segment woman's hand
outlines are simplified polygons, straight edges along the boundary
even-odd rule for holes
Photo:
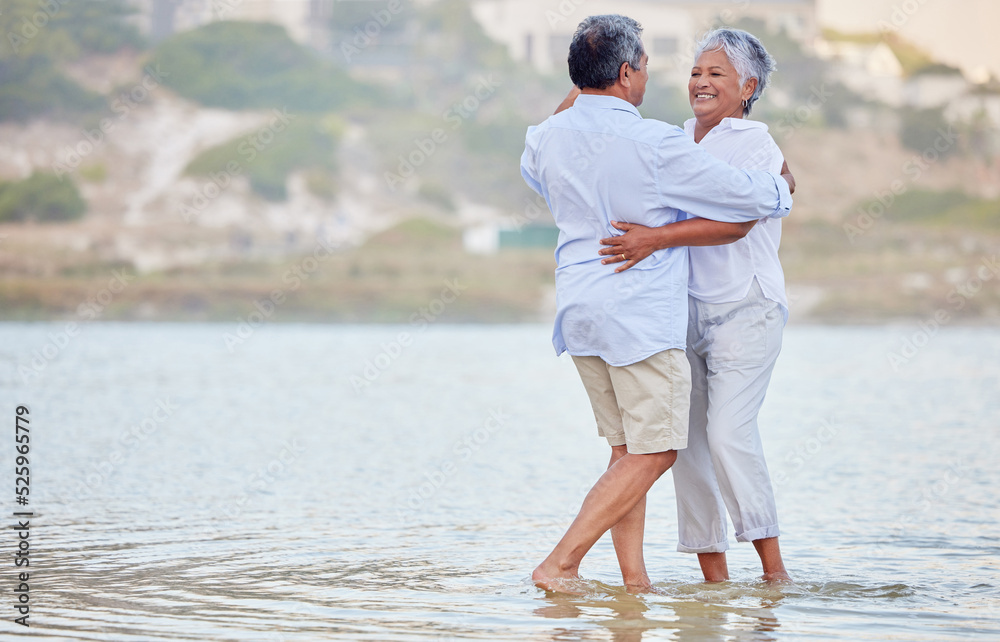
[[[787,162],[783,162],[783,165],[780,172],[781,176],[788,182],[789,186],[790,193],[794,195],[796,184],[795,179],[788,167]]]
[[[657,250],[683,246],[715,246],[733,243],[745,237],[758,221],[754,220],[740,223],[733,223],[716,221],[695,217],[653,228],[637,224],[612,222],[614,227],[625,232],[625,234],[601,240],[601,244],[608,246],[599,250],[599,254],[611,257],[603,260],[602,264],[625,263],[615,271],[620,272],[630,268]]]
[[[567,96],[557,108],[554,113],[557,114],[573,106],[577,97],[581,94],[580,88],[574,85]]]
[[[612,226],[625,232],[623,235],[602,239],[600,244],[608,246],[600,250],[598,254],[610,257],[602,260],[602,264],[625,263],[614,271],[621,272],[632,267],[646,258],[656,250],[661,249],[660,228],[652,228],[638,224],[624,223],[612,221]]]

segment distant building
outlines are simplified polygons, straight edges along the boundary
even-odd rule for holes
[[[926,71],[919,71],[906,81],[904,90],[906,104],[919,109],[926,109],[944,107],[955,102],[959,99],[966,100],[966,95],[971,88],[970,84],[958,69],[949,68],[942,65]]]
[[[816,55],[830,64],[831,80],[835,80],[866,99],[878,101],[890,106],[899,107],[904,103],[903,80],[904,68],[890,46],[883,42],[865,43],[819,40],[815,46]]]
[[[305,45],[313,45],[322,40],[331,5],[339,0],[130,0],[138,11],[137,20],[140,28],[154,40],[160,40],[176,33],[193,29],[212,22],[223,20],[235,20],[272,22],[283,26],[294,40]]]
[[[951,122],[962,122],[971,123],[978,119],[983,119],[995,129],[993,138],[1000,138],[1000,93],[996,93],[981,91],[970,91],[951,101],[946,107],[944,111],[945,118]],[[1000,147],[995,151],[1000,155]]]
[[[783,29],[789,36],[810,48],[818,33],[816,14],[816,0],[700,0],[471,0],[473,13],[488,35],[505,45],[514,59],[528,62],[544,74],[565,70],[569,44],[577,26],[585,16],[606,13],[620,13],[637,19],[644,27],[643,39],[651,59],[650,71],[673,83],[685,84],[692,61],[692,51],[697,38],[718,24],[732,24],[744,18],[761,20],[769,30]]]
[[[558,243],[559,229],[554,224],[534,223],[519,227],[494,221],[467,227],[463,234],[463,246],[466,251],[473,254],[492,255],[504,250],[543,249],[555,250]]]

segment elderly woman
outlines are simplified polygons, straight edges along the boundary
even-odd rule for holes
[[[769,218],[746,225],[694,219],[654,229],[622,222],[614,225],[626,234],[603,240],[605,263],[624,263],[617,271],[625,270],[658,249],[690,245],[689,318],[687,354],[693,372],[688,448],[679,452],[673,471],[678,511],[679,551],[697,554],[706,582],[729,579],[725,552],[728,547],[726,508],[734,524],[737,541],[752,541],[761,559],[765,581],[789,579],[780,554],[775,500],[756,422],[780,347],[787,311],[783,274],[778,255],[781,219]],[[763,123],[746,119],[768,83],[775,62],[757,38],[742,30],[720,29],[708,33],[697,47],[688,88],[694,118],[685,122],[685,132],[712,154],[741,169],[786,170],[782,155]],[[711,230],[731,229],[735,243],[713,246]]]

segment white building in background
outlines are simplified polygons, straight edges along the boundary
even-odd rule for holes
[[[900,107],[904,102],[904,70],[898,58],[889,46],[884,42],[866,43],[818,40],[815,46],[816,55],[830,63],[831,80],[836,80],[852,91],[868,99],[875,100],[893,107]]]
[[[957,69],[951,72],[945,71],[939,72],[917,73],[907,80],[905,87],[905,100],[908,105],[920,109],[926,109],[944,107],[961,100],[966,100],[971,88],[970,84]]]
[[[962,96],[960,100],[954,100],[946,106],[944,112],[945,118],[951,122],[972,122],[979,118],[983,118],[997,130],[997,136],[1000,140],[1000,94],[972,91]],[[996,151],[1000,155],[1000,147]]]
[[[652,61],[650,71],[684,85],[692,63],[692,51],[697,38],[717,24],[732,24],[743,18],[759,19],[771,30],[781,29],[810,49],[819,33],[816,17],[816,0],[596,0],[470,0],[475,17],[490,37],[504,44],[514,59],[528,62],[541,72],[550,73],[565,70],[569,44],[579,22],[589,14],[620,13],[637,19],[644,27],[643,39]]]
[[[172,34],[193,29],[212,22],[223,20],[236,20],[270,22],[282,25],[294,40],[304,45],[315,44],[326,29],[331,5],[339,0],[131,0],[138,10],[139,27],[154,40],[160,40]]]

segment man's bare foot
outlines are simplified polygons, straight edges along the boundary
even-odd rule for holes
[[[578,588],[574,588],[575,581],[580,579],[577,569],[559,569],[558,565],[550,564],[547,559],[535,569],[532,574],[532,580],[535,585],[543,590],[564,593],[579,594],[583,593]]]

